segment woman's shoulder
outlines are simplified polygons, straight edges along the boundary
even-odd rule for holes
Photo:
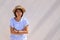
[[[10,21],[13,21],[14,20],[14,16],[13,18],[10,18]]]
[[[23,21],[27,21],[29,20],[25,17],[23,17],[22,19]]]
[[[24,17],[23,20],[25,23],[29,23],[28,19]]]
[[[24,17],[23,20],[23,22],[25,26],[28,25],[29,25],[29,23],[28,19]]]

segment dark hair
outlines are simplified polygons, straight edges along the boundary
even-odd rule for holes
[[[23,13],[22,9],[16,9],[14,13],[14,16],[17,17],[16,12],[18,10],[20,10],[22,13],[21,18],[23,15]]]

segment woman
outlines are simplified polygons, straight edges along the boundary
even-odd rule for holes
[[[15,17],[11,18],[10,21],[10,25],[11,37],[10,35],[11,39],[12,40],[27,40],[28,28],[29,24],[27,19],[25,18],[23,18],[23,13],[24,15],[25,10],[21,5],[17,5],[13,10],[13,11]]]

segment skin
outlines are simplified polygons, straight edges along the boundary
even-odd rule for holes
[[[26,26],[25,27],[22,31],[18,30],[17,30],[14,28],[10,27],[11,34],[16,34],[17,35],[24,34],[28,34],[28,25]],[[22,12],[19,10],[17,10],[16,13],[17,17],[15,17],[15,19],[18,23],[21,19]]]

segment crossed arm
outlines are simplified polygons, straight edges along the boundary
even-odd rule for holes
[[[26,25],[24,29],[20,31],[15,29],[15,28],[10,27],[10,30],[11,34],[18,34],[16,35],[23,34],[28,34],[28,24],[27,27]]]

